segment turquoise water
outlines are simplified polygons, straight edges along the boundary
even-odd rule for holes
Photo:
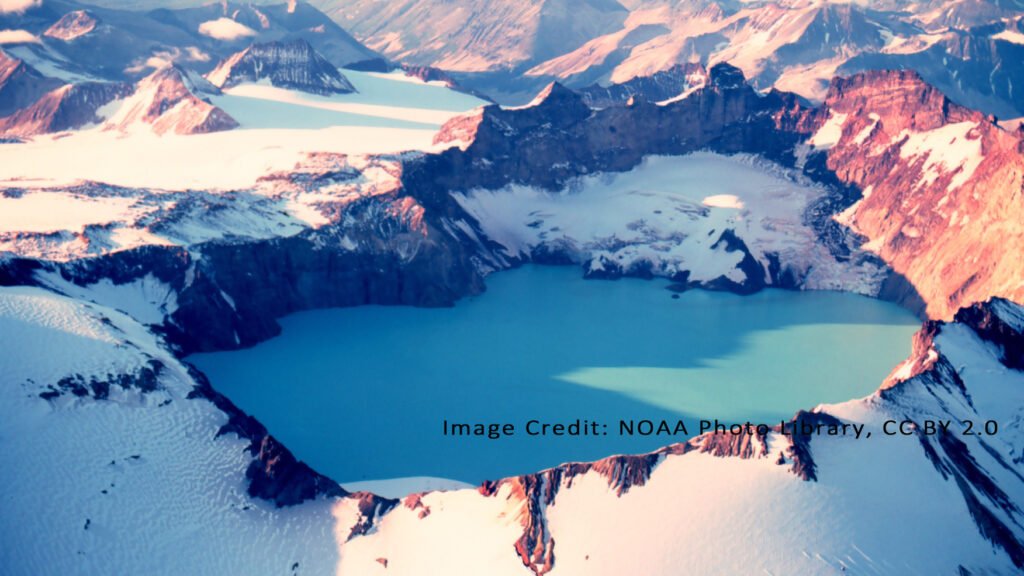
[[[661,280],[584,281],[577,267],[529,267],[490,276],[486,293],[445,309],[372,306],[304,312],[282,319],[283,335],[248,350],[196,355],[190,358],[221,392],[264,423],[272,433],[317,470],[343,482],[415,476],[433,476],[473,482],[530,472],[575,460],[591,460],[615,453],[648,451],[683,438],[619,436],[621,419],[684,420],[692,434],[698,419],[776,423],[799,409],[868,395],[910,351],[910,337],[920,324],[911,314],[895,305],[851,294],[770,290],[748,297],[694,290],[673,299]],[[523,432],[527,420],[569,423],[578,418],[608,424],[608,435],[581,437],[529,437]],[[514,423],[517,435],[495,439],[442,436],[443,420],[451,422]]]

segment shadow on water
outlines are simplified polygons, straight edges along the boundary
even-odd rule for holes
[[[340,482],[415,476],[435,476],[472,482],[535,471],[573,460],[593,460],[615,453],[649,451],[685,437],[619,435],[619,420],[684,420],[693,435],[699,418],[774,423],[799,409],[869,394],[896,363],[906,357],[917,319],[895,305],[844,293],[766,291],[748,297],[691,290],[675,300],[658,280],[582,281],[576,267],[528,267],[490,277],[487,293],[445,310],[372,306],[298,313],[282,320],[283,335],[248,350],[192,356],[191,360],[210,377],[216,388],[259,419],[302,459]],[[567,424],[579,419],[607,424],[607,435],[578,437],[527,437],[524,425],[531,420]],[[499,439],[442,437],[443,421],[464,423],[513,423],[516,435]]]

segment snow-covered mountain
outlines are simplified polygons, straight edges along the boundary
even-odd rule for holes
[[[12,56],[0,49],[0,115],[7,115],[20,109],[29,106],[45,93],[61,85],[60,81],[45,76],[22,60]]]
[[[60,132],[99,123],[104,120],[102,112],[103,107],[128,95],[131,91],[131,86],[121,83],[93,82],[81,82],[72,84],[65,84],[42,95],[32,104],[0,119],[0,135],[17,137]]]
[[[464,72],[484,72],[517,68],[525,63],[542,61],[562,54],[597,36],[611,32],[618,28],[628,15],[628,11],[614,0],[541,0],[529,2],[509,2],[501,0],[474,0],[455,4],[430,0],[405,0],[383,3],[372,0],[319,0],[313,3],[373,48],[396,60],[421,65],[429,65],[446,70]]]
[[[116,110],[104,124],[104,129],[128,131],[142,125],[148,126],[155,134],[171,133],[180,134],[202,133],[234,129],[240,124],[221,109],[201,99],[203,96],[219,94],[219,90],[203,78],[171,65],[156,71],[138,82],[132,95],[116,105]]]
[[[354,93],[355,88],[336,67],[319,54],[305,40],[297,40],[289,43],[256,43],[226,59],[207,75],[207,79],[217,88],[229,88],[245,82],[256,83],[267,81],[273,86],[324,95]]]
[[[516,49],[511,77],[546,83],[527,106],[503,107],[455,90],[444,73],[370,58],[351,68],[312,37],[334,34],[313,9],[298,2],[274,7],[220,5],[137,14],[45,0],[0,14],[0,24],[40,38],[5,44],[0,63],[0,230],[0,443],[7,471],[0,475],[0,563],[5,573],[488,574],[678,574],[681,567],[699,573],[1015,574],[1024,568],[1024,278],[1022,218],[1024,131],[959,103],[909,69],[860,72],[817,86],[819,104],[767,85],[821,76],[820,61],[840,70],[865,54],[950,56],[943,38],[971,35],[951,67],[1011,55],[1020,27],[1013,2],[784,3],[462,3],[478,20],[463,31],[465,11],[421,0],[379,22],[422,34],[440,17],[447,35],[404,47],[411,57],[490,66]],[[488,275],[528,262],[578,266],[588,278],[666,277],[680,290],[697,287],[745,294],[767,288],[844,290],[895,301],[927,317],[910,355],[869,397],[806,409],[767,431],[701,435],[647,454],[615,456],[487,482],[474,489],[440,480],[344,487],[307,466],[182,359],[190,353],[248,347],[280,333],[279,318],[298,311],[365,304],[444,306],[484,291]],[[998,94],[957,71],[961,93]],[[873,434],[860,440],[826,432],[844,426]],[[933,433],[928,422],[950,423],[953,433]],[[891,437],[891,422],[913,422]],[[406,37],[388,39],[388,55]],[[967,423],[985,434],[962,434]]]
[[[254,43],[306,41],[336,67],[379,57],[376,53],[362,45],[325,15],[306,3],[261,5],[222,3],[175,10],[163,6],[146,12],[125,11],[123,2],[106,8],[64,0],[50,0],[46,2],[30,3],[24,11],[0,13],[0,30],[17,31],[29,40],[4,48],[13,56],[23,60],[48,76],[66,81],[73,81],[85,77],[93,80],[134,81],[172,62],[206,74],[220,61]]]
[[[61,132],[95,126],[120,132],[143,130],[159,134],[169,133],[182,134],[205,133],[235,128],[239,125],[230,115],[203,99],[212,94],[220,94],[219,90],[200,76],[172,65],[154,71],[134,85],[112,82],[87,82],[66,84],[43,95],[35,103],[0,120],[0,134],[20,137]]]
[[[1024,6],[1014,1],[978,0],[937,0],[933,2],[835,2],[824,0],[747,1],[715,0],[643,0],[619,4],[574,4],[570,23],[553,24],[563,10],[550,2],[531,5],[500,2],[460,3],[454,11],[443,1],[421,0],[390,4],[382,11],[378,3],[359,0],[319,0],[315,3],[366,43],[394,59],[463,73],[460,82],[511,103],[527,101],[526,93],[556,79],[572,87],[625,82],[682,64],[728,62],[742,69],[758,88],[776,87],[821,102],[832,77],[873,69],[909,68],[917,71],[957,102],[1006,117],[1024,115],[1024,102],[1012,87],[1024,83],[1024,56],[1019,28]]]

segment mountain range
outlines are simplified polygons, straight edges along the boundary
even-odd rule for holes
[[[1023,71],[1024,7],[1010,0],[823,2],[472,0],[335,1],[258,5],[118,2],[117,8],[46,0],[4,7],[0,17],[0,439],[6,458],[0,481],[0,565],[11,573],[449,574],[905,573],[1014,574],[1024,569],[1024,230],[1024,128],[1003,118],[1024,115],[1013,86]],[[839,290],[896,302],[922,319],[909,356],[867,397],[810,407],[761,432],[703,434],[646,454],[610,456],[467,486],[343,486],[310,467],[187,361],[189,353],[243,349],[279,335],[283,316],[321,308],[372,305],[443,307],[486,291],[488,276],[529,263],[574,266],[592,280],[667,278],[675,291]],[[864,441],[802,430],[860,425],[880,436]],[[977,426],[988,434],[934,434],[926,422]],[[909,423],[904,434],[882,439],[888,422]]]

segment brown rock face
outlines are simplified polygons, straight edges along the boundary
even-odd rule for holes
[[[75,129],[102,120],[96,115],[99,108],[112,101],[125,96],[130,92],[130,86],[118,83],[86,82],[77,84],[69,84],[48,92],[30,106],[0,120],[0,134],[15,136],[27,136]]]
[[[842,137],[827,152],[827,166],[840,181],[864,190],[864,198],[841,217],[844,221],[871,241],[867,245],[910,282],[925,302],[928,317],[949,320],[960,307],[996,296],[1024,300],[1024,260],[1018,256],[1024,246],[1024,230],[1021,226],[1024,203],[1024,158],[1021,154],[1021,135],[1004,131],[991,119],[951,102],[941,92],[923,82],[914,72],[873,72],[835,81],[817,122],[841,124]]]

